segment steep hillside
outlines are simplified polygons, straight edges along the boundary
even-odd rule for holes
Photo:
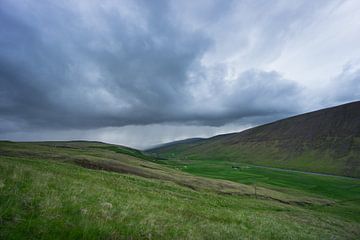
[[[224,160],[275,167],[340,175],[356,177],[360,177],[360,101],[337,106],[288,118],[243,131],[244,132],[220,135],[192,144],[177,144],[162,148],[153,149],[152,152],[165,157],[208,160]]]

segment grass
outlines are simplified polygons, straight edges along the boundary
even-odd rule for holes
[[[333,206],[324,208],[323,211],[333,212],[346,218],[350,218],[360,222],[360,179],[333,176],[329,176],[276,169],[247,164],[243,164],[236,162],[207,160],[209,161],[199,160],[184,160],[174,159],[172,160],[162,160],[158,162],[195,175],[219,179],[225,179],[240,183],[259,186],[299,196],[308,195],[330,199],[338,203]]]
[[[113,151],[117,153],[125,154],[131,156],[141,159],[152,161],[156,160],[156,158],[150,155],[143,154],[142,152],[136,149],[129,148],[125,147],[121,147],[114,145],[110,145],[106,146],[93,146],[92,148],[104,149]]]
[[[360,235],[360,224],[357,219],[322,210],[327,206],[319,204],[311,204],[304,206],[278,201],[289,198],[312,199],[314,194],[303,192],[302,197],[298,194],[280,192],[259,187],[265,197],[278,196],[275,200],[257,198],[249,193],[246,185],[226,181],[193,176],[174,169],[181,167],[180,163],[173,164],[171,168],[157,164],[106,148],[106,144],[81,142],[63,143],[58,142],[44,143],[16,143],[0,142],[0,239],[357,239]],[[100,169],[89,169],[77,164],[77,160],[88,161]],[[212,185],[221,186],[233,192],[222,192]],[[128,173],[118,173],[118,169],[128,169]],[[146,177],[138,175],[140,170]]]

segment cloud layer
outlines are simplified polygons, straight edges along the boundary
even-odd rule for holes
[[[359,99],[359,72],[354,64],[346,69],[350,62],[358,61],[360,20],[354,9],[360,9],[356,1],[299,1],[295,3],[288,1],[191,1],[39,1],[2,0],[0,6],[0,136],[12,137],[27,131],[44,130],[49,137],[51,131],[94,131],[98,129],[136,125],[191,125],[198,126],[208,134],[210,130],[204,126],[220,127],[237,124],[238,129],[334,103]],[[336,49],[338,59],[326,59],[326,56],[312,57],[311,51],[323,53],[330,48]],[[339,37],[330,38],[336,30],[351,22],[348,31],[342,31]],[[351,43],[353,50],[350,55],[348,46],[341,46],[343,42]],[[308,60],[314,62],[314,71],[304,63]],[[336,73],[327,77],[328,69],[320,66],[328,66]],[[336,92],[328,90],[340,85],[342,90]],[[322,72],[327,79],[320,78]],[[327,49],[318,46],[324,45]]]

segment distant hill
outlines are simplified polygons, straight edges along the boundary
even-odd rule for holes
[[[186,139],[170,142],[162,144],[157,145],[150,148],[148,151],[152,151],[150,150],[155,149],[162,148],[160,149],[170,148],[174,146],[175,145],[189,145],[197,143],[202,141],[206,139],[204,138],[190,138]]]
[[[360,101],[342,105],[295,116],[246,130],[242,132],[220,135],[199,141],[193,144],[183,143],[176,144],[172,143],[159,148],[153,149],[150,151],[164,157],[185,158],[203,160],[223,160],[248,163],[259,165],[299,170],[357,177],[360,177]]]

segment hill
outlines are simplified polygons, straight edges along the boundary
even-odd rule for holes
[[[163,160],[144,155],[141,151],[121,146],[94,142],[77,141],[69,142],[47,142],[17,143],[2,141],[0,147],[0,239],[235,239],[240,236],[247,239],[356,239],[360,234],[359,206],[355,200],[360,198],[359,181],[334,177],[317,176],[314,185],[328,183],[331,187],[331,191],[338,195],[328,195],[327,191],[319,187],[316,194],[309,191],[294,191],[289,188],[278,189],[268,184],[255,186],[229,181],[196,176],[180,171],[175,168],[157,164]]]
[[[162,149],[166,148],[170,148],[174,146],[184,145],[188,145],[197,143],[202,141],[206,139],[204,138],[189,138],[187,139],[179,140],[157,145],[149,148],[149,151],[153,150],[151,149],[156,149],[160,148]]]
[[[191,144],[172,144],[164,147],[153,149],[150,151],[164,157],[200,160],[229,161],[274,167],[340,175],[355,177],[360,177],[360,101],[342,105],[295,116],[246,130],[242,132],[220,135]]]

